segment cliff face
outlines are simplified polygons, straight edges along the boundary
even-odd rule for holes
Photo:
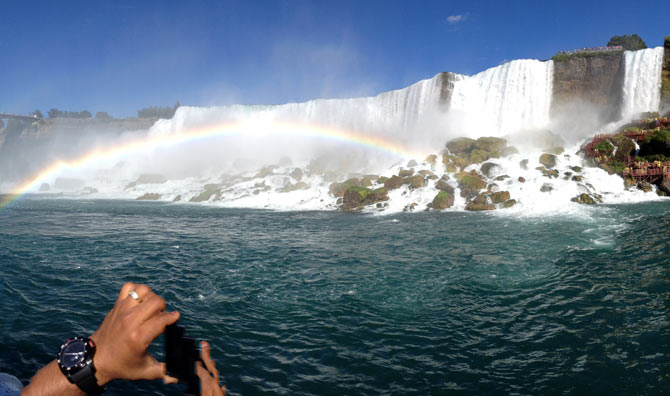
[[[665,38],[664,47],[664,56],[662,74],[661,103],[661,108],[666,109],[670,107],[670,36]]]
[[[588,57],[574,56],[567,59],[554,62],[554,75],[551,111],[552,117],[564,116],[578,109],[597,113],[599,118],[604,122],[614,120],[620,107],[623,81],[624,75],[623,56],[622,52],[597,54]]]

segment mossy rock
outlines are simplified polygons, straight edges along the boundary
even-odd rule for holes
[[[491,194],[490,195],[491,200],[493,204],[499,204],[504,202],[510,199],[510,193],[507,191],[499,191]]]
[[[384,184],[389,178],[384,176],[380,176],[377,180],[378,183],[380,184]]]
[[[503,181],[509,178],[511,178],[507,175],[500,175],[495,178],[496,181]]]
[[[487,177],[490,178],[494,176],[502,171],[502,167],[498,164],[490,162],[486,162],[481,165],[480,169],[483,174]]]
[[[556,155],[548,153],[544,153],[539,157],[539,162],[547,168],[552,168],[556,166],[557,162],[557,160]]]
[[[415,189],[425,187],[425,180],[423,176],[423,175],[418,174],[405,178],[405,184],[409,184],[409,188]]]
[[[524,159],[519,162],[520,169],[527,170],[528,168],[528,159]]]
[[[412,159],[413,160],[408,161],[407,167],[409,168],[416,167],[418,164],[416,160]]]
[[[437,161],[437,155],[433,154],[429,155],[424,159],[424,162],[429,164],[432,165],[436,165]]]
[[[410,169],[400,169],[398,173],[398,176],[403,178],[411,176],[414,174],[414,170]]]
[[[520,176],[519,178],[518,176],[518,182],[523,183],[527,182],[526,181],[526,179],[525,178]]]
[[[490,158],[490,154],[488,151],[480,149],[475,149],[470,153],[469,160],[469,164],[471,164],[480,163],[485,161]]]
[[[454,194],[446,191],[440,191],[434,198],[432,202],[432,206],[434,210],[441,210],[452,207],[454,204]]]
[[[512,155],[519,154],[519,150],[516,148],[512,146],[507,146],[509,147],[506,147],[500,151],[500,156],[503,157],[507,157]]]
[[[212,196],[216,195],[219,191],[215,189],[205,189],[205,191],[204,191],[190,199],[190,202],[204,202],[209,200]]]
[[[432,171],[428,170],[419,170],[417,173],[424,176],[425,177],[430,180],[434,180],[438,179],[438,176],[433,173]]]
[[[514,206],[517,204],[517,201],[513,199],[510,199],[502,203],[501,208],[505,208],[504,209],[513,207]]]
[[[176,202],[180,202],[182,198],[181,199],[181,195],[178,195],[171,201]]]
[[[296,168],[288,175],[290,176],[297,181],[299,181],[301,180],[303,176],[303,172],[302,169],[298,168]]]
[[[470,138],[460,137],[447,142],[446,146],[449,151],[453,154],[457,154],[468,153],[472,150],[475,144],[475,140]]]
[[[553,186],[552,185],[548,183],[545,183],[541,186],[540,191],[543,192],[549,192],[553,190]]]
[[[583,169],[581,167],[577,166],[571,166],[569,167],[573,172],[577,173],[581,173]]]
[[[359,209],[364,206],[375,204],[379,202],[386,201],[389,199],[387,191],[385,188],[380,188],[373,190],[363,187],[352,186],[346,189],[343,199],[342,197],[342,209],[347,210],[354,210]]]
[[[471,211],[480,211],[495,210],[496,208],[492,202],[489,196],[485,194],[480,194],[471,201],[466,205],[465,209]]]
[[[554,146],[556,147],[551,147],[544,150],[547,152],[547,153],[555,155],[559,155],[563,153],[564,152],[564,148],[559,146]]]
[[[651,184],[645,181],[642,181],[637,184],[637,188],[642,191],[645,192],[649,192],[653,191],[653,188]]]
[[[396,175],[393,175],[392,177],[384,181],[384,187],[389,190],[397,189],[397,188],[401,187],[404,183],[404,179]]]
[[[379,180],[379,176],[377,175],[371,174],[367,174],[363,176],[361,180],[361,183],[368,181],[373,182],[375,182]]]
[[[253,178],[264,178],[268,176],[273,174],[275,169],[279,168],[279,166],[277,165],[269,165],[271,166],[266,166],[260,169]]]
[[[583,177],[580,175],[576,175],[572,176],[571,180],[576,182],[580,182],[583,181]]]
[[[481,137],[476,140],[474,144],[475,148],[483,150],[491,153],[496,152],[501,152],[507,145],[507,141],[504,139],[496,137]]]
[[[301,190],[305,190],[309,188],[308,184],[304,182],[299,182],[295,184],[290,184],[285,186],[281,189],[280,190],[281,193],[286,193]]]
[[[582,193],[577,196],[572,198],[571,201],[576,203],[590,205],[594,205],[598,203],[597,199],[592,196],[586,193]]]
[[[340,183],[336,182],[332,183],[329,187],[329,190],[332,195],[336,197],[343,197],[344,193],[346,189],[352,186],[356,186],[361,187],[361,180],[357,178],[350,178],[345,181]]]
[[[461,196],[466,198],[474,196],[481,190],[486,188],[487,183],[481,179],[473,176],[469,174],[465,174],[462,178],[459,179],[459,186],[461,190]]]
[[[363,204],[366,198],[373,191],[370,189],[365,187],[351,186],[345,190],[343,197],[343,205],[353,205],[357,206]]]
[[[442,178],[435,184],[435,188],[441,191],[442,191],[453,194],[455,189],[450,185],[447,182],[444,178]]]
[[[145,194],[135,199],[138,200],[158,200],[161,198],[161,194],[155,193],[145,193]]]

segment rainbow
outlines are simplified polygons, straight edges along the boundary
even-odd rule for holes
[[[119,157],[156,148],[173,146],[189,142],[216,137],[239,135],[254,136],[252,135],[264,136],[270,134],[303,137],[325,138],[347,143],[352,143],[391,153],[400,157],[420,159],[426,154],[409,150],[400,145],[378,137],[368,136],[352,131],[339,128],[304,123],[286,122],[269,122],[247,121],[248,122],[228,123],[190,129],[176,133],[150,136],[144,138],[122,143],[116,146],[93,150],[73,160],[58,160],[45,168],[28,181],[14,189],[10,194],[0,198],[0,210],[6,207],[27,193],[37,190],[44,181],[55,176],[64,171],[81,168],[96,161]]]

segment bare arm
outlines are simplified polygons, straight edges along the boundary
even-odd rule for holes
[[[73,396],[85,396],[85,393],[79,389],[76,385],[70,383],[60,370],[55,359],[38,371],[31,379],[30,384],[23,389],[21,393],[22,396]]]
[[[152,292],[148,286],[126,283],[122,288],[114,306],[96,332],[90,337],[95,343],[97,348],[94,360],[98,385],[103,386],[114,379],[145,380],[163,379],[167,383],[175,383],[176,379],[165,376],[165,364],[160,363],[146,351],[154,339],[164,332],[166,326],[179,320],[179,312],[166,312],[164,299]],[[31,379],[31,383],[23,389],[22,395],[86,395],[75,385],[70,383],[62,373],[55,360],[42,369]],[[139,301],[129,297],[130,290],[135,290],[140,297]]]

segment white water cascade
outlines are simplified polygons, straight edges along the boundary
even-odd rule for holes
[[[625,74],[623,86],[621,115],[623,119],[628,119],[642,112],[653,111],[658,111],[660,103],[661,75],[664,47],[658,47],[635,51],[626,51],[624,55],[625,69]]]
[[[545,128],[549,123],[549,114],[551,102],[553,77],[553,61],[523,60],[515,60],[455,82],[451,105],[451,112],[454,117],[462,117],[459,128],[469,136],[476,137],[484,134],[490,136],[501,136],[521,130]]]

